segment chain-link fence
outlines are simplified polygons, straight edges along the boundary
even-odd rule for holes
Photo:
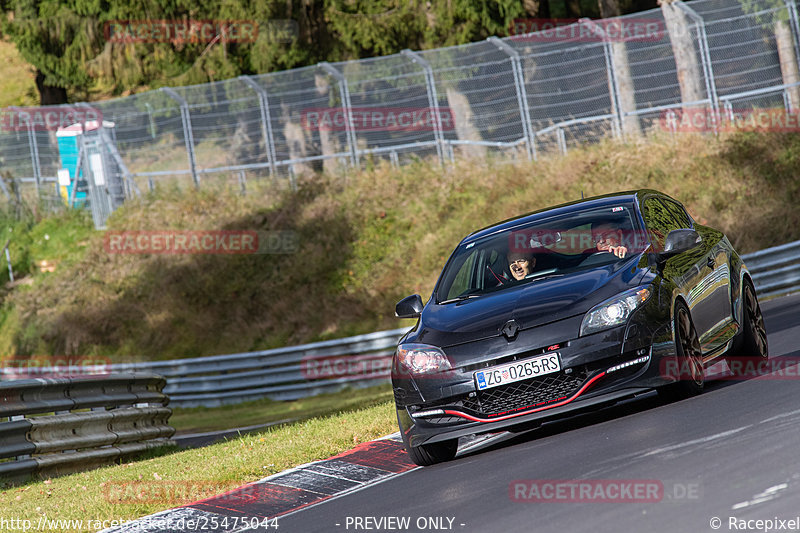
[[[0,133],[0,163],[5,180],[0,191],[11,196],[25,186],[70,205],[90,204],[98,228],[124,197],[168,181],[201,187],[210,180],[244,184],[251,178],[267,178],[293,187],[296,175],[317,171],[339,172],[382,158],[396,165],[428,156],[446,163],[457,157],[484,158],[491,154],[533,159],[547,153],[565,153],[571,147],[611,136],[629,138],[662,131],[672,135],[684,130],[718,131],[726,117],[732,119],[746,109],[777,109],[790,113],[800,111],[800,31],[795,0],[676,0],[657,9],[611,20],[577,22],[569,26],[454,47],[315,66],[188,87],[164,88],[110,101],[49,108],[7,109]]]

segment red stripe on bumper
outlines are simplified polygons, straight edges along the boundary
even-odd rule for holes
[[[572,396],[562,401],[542,407],[531,409],[527,409],[523,411],[505,416],[499,416],[491,418],[479,418],[459,411],[451,410],[444,410],[445,414],[461,417],[473,421],[486,423],[500,420],[504,420],[537,412],[568,404],[585,392],[593,383],[606,375],[606,372],[604,371],[589,380]]]

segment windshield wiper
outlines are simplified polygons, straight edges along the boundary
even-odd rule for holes
[[[467,294],[469,295],[464,295],[460,296],[450,299],[443,301],[437,303],[441,305],[460,301],[462,301],[473,298],[477,298],[481,296],[482,295],[476,294]]]

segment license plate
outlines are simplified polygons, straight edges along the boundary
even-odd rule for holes
[[[559,353],[551,353],[525,360],[517,361],[475,372],[474,376],[478,390],[482,390],[539,376],[551,373],[558,372],[560,369]]]

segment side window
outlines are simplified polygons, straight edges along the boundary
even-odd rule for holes
[[[664,200],[664,205],[672,218],[679,228],[691,228],[692,224],[691,219],[683,207],[677,203],[669,200]]]
[[[655,251],[659,251],[663,250],[666,238],[670,231],[674,229],[679,229],[681,226],[667,207],[658,198],[652,197],[645,200],[644,207],[644,216],[647,227],[648,235],[653,245]]]
[[[473,276],[476,260],[479,254],[476,249],[464,262],[455,277],[446,297],[446,299],[454,298],[464,293],[473,288],[472,284]]]

